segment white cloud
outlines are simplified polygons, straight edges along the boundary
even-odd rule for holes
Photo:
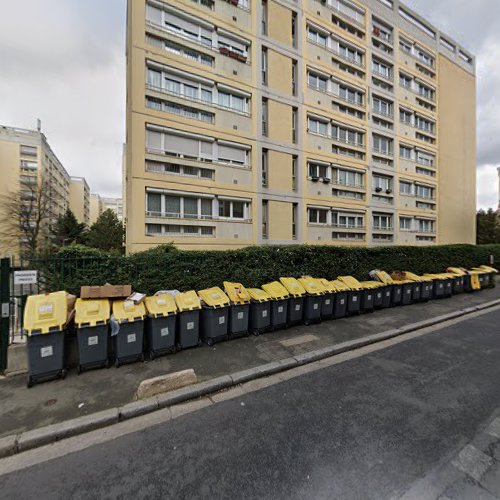
[[[496,165],[486,165],[479,169],[477,175],[478,197],[478,208],[497,208],[499,205],[500,195],[498,190],[499,184],[499,179]]]

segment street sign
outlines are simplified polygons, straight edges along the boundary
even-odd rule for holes
[[[38,271],[35,270],[31,271],[14,271],[14,285],[26,285],[37,284],[38,278]]]

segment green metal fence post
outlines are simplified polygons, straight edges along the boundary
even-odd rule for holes
[[[5,258],[0,260],[0,342],[0,373],[3,373],[7,368],[7,359],[9,339],[10,315],[10,259]]]

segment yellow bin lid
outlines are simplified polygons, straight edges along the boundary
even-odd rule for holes
[[[252,300],[259,302],[266,302],[271,300],[271,296],[265,291],[261,289],[256,288],[252,288],[247,290]]]
[[[359,283],[363,289],[376,289],[384,286],[384,284],[380,282],[374,281],[364,281]]]
[[[333,283],[324,278],[319,278],[317,279],[323,288],[324,288],[325,292],[332,293],[336,293],[337,291],[336,287],[333,284]]]
[[[168,316],[177,313],[177,306],[174,297],[166,293],[162,294],[153,296],[145,298],[145,304],[147,311],[151,316],[156,317]]]
[[[475,267],[471,269],[473,270],[471,271],[474,271],[480,274],[487,274],[490,272],[482,268]]]
[[[197,310],[201,309],[201,305],[200,300],[198,296],[194,290],[189,291],[181,293],[175,295],[175,300],[178,308],[180,312],[188,311]]]
[[[491,273],[498,273],[499,271],[491,266],[481,265],[479,268]]]
[[[389,274],[385,271],[380,270],[376,270],[375,272],[374,270],[374,274],[377,279],[383,283],[388,284],[394,284],[394,281]]]
[[[331,283],[335,288],[338,292],[345,292],[350,290],[348,286],[344,283],[338,280],[335,280],[331,281]]]
[[[130,300],[121,300],[113,302],[113,313],[114,317],[118,322],[133,321],[143,320],[146,315],[146,311],[145,306],[143,302],[137,304]]]
[[[464,269],[460,268],[453,267],[449,267],[448,269],[447,267],[447,272],[451,273],[457,276],[466,276],[467,274],[467,273]]]
[[[227,295],[223,292],[221,288],[217,287],[213,287],[211,288],[202,290],[197,293],[206,306],[214,308],[220,308],[229,305],[229,299]]]
[[[306,291],[302,285],[297,279],[293,278],[286,278],[280,277],[280,281],[284,286],[292,297],[300,297],[305,295]]]
[[[344,283],[352,290],[360,290],[362,287],[360,282],[355,278],[351,276],[340,276],[339,275],[338,280]]]
[[[68,311],[67,296],[66,292],[62,291],[43,295],[37,295],[29,296],[26,303],[24,314],[24,328],[28,335],[41,333],[46,334],[52,331],[62,331],[67,321],[68,315]]]
[[[301,284],[308,294],[313,295],[320,295],[325,293],[325,289],[321,283],[317,280],[313,278],[309,277],[303,277],[298,280],[300,284]]]
[[[278,281],[275,281],[270,283],[262,285],[262,289],[268,293],[272,299],[277,300],[283,300],[289,298],[289,294],[286,288]]]
[[[226,293],[232,303],[239,304],[246,304],[250,302],[250,296],[246,288],[240,283],[224,282],[223,285]]]
[[[105,323],[109,321],[110,317],[110,302],[106,299],[95,299],[97,300],[89,299],[79,299],[76,300],[75,309],[75,323],[77,327],[88,326],[94,327],[99,323]]]

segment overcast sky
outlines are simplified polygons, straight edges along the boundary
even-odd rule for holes
[[[122,146],[125,136],[125,34],[126,0],[0,0],[0,124],[30,128],[36,127],[36,118],[42,119],[42,127],[55,151],[71,175],[85,176],[94,192],[110,196],[121,195],[121,176]],[[406,3],[477,55],[478,65],[478,207],[496,207],[498,200],[496,167],[500,162],[500,1],[495,0],[406,0]]]

